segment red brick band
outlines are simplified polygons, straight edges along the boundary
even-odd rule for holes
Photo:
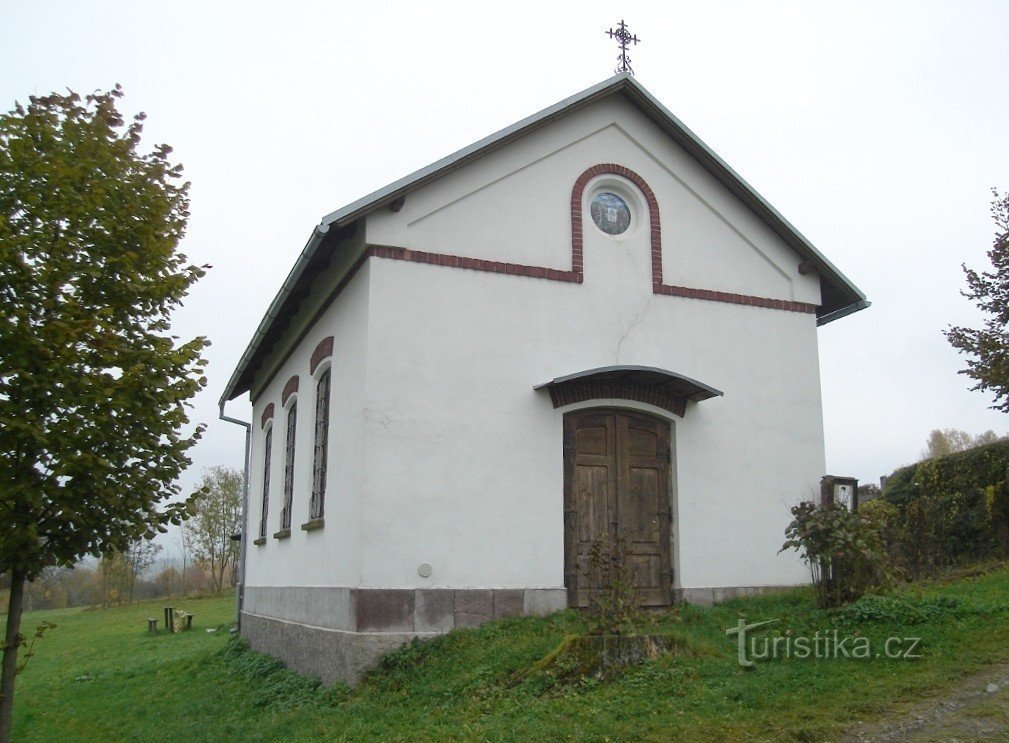
[[[662,278],[662,259],[661,228],[658,203],[653,191],[640,175],[624,166],[612,163],[594,165],[582,173],[576,181],[571,195],[571,208],[573,269],[581,273],[583,269],[583,215],[582,206],[585,187],[592,179],[601,175],[616,175],[631,181],[642,193],[648,205],[651,253],[653,293],[668,296],[674,296],[796,312],[815,314],[818,306],[812,304],[711,290],[689,288],[664,284]]]
[[[815,314],[818,306],[812,304],[787,300],[782,300],[749,295],[743,295],[711,290],[695,289],[680,286],[660,285],[654,289],[655,293],[659,294],[727,303],[804,313]]]
[[[488,272],[568,282],[581,283],[583,279],[581,271],[567,271],[545,267],[516,264],[445,254],[418,251],[400,247],[377,245],[371,245],[366,252],[366,257],[375,257]]]
[[[282,405],[286,406],[287,402],[291,395],[297,392],[299,387],[299,377],[295,375],[288,380],[283,389],[282,396]]]
[[[332,335],[320,341],[311,355],[310,364],[310,374],[314,375],[319,364],[326,358],[331,356],[333,352],[334,339]]]

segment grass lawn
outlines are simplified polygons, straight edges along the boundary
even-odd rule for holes
[[[1009,569],[1003,567],[974,577],[914,586],[891,599],[863,601],[857,608],[831,613],[817,610],[807,590],[651,614],[642,623],[642,631],[677,635],[687,650],[646,663],[606,683],[589,679],[561,682],[549,672],[529,672],[530,667],[585,625],[577,613],[499,621],[474,630],[459,630],[432,642],[403,647],[353,692],[341,686],[325,689],[230,641],[227,632],[235,610],[232,598],[176,602],[195,616],[193,632],[152,637],[146,633],[146,616],[160,616],[162,602],[105,610],[66,610],[26,614],[25,632],[43,618],[59,625],[36,646],[37,653],[18,680],[13,734],[16,741],[91,740],[483,740],[549,739],[608,740],[830,740],[857,719],[869,719],[945,689],[966,674],[1009,658]],[[870,640],[874,654],[888,637],[920,637],[919,659],[783,658],[758,662],[752,670],[737,665],[735,641],[724,634],[743,615],[748,622],[779,619],[756,633],[758,640],[830,633]]]

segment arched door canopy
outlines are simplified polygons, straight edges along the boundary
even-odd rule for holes
[[[695,402],[723,395],[721,391],[703,383],[674,372],[652,367],[624,365],[603,367],[566,375],[536,386],[534,389],[548,388],[554,408],[596,399],[627,399],[656,406],[682,417],[688,400]]]

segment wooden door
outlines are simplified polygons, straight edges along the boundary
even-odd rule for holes
[[[671,514],[669,494],[670,428],[668,423],[642,414],[608,410],[589,410],[566,414],[564,420],[565,509],[565,581],[571,606],[588,605],[592,593],[605,585],[605,578],[591,558],[592,546],[602,540],[621,545],[625,552],[625,560],[642,606],[670,605],[672,595],[672,570],[670,554]]]

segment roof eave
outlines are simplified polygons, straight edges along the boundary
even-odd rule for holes
[[[842,318],[859,311],[870,307],[872,303],[863,298],[862,300],[841,308],[832,312],[818,316],[816,325],[821,326]]]
[[[775,233],[804,258],[811,261],[820,275],[835,285],[850,300],[850,305],[827,310],[822,316],[831,316],[850,306],[862,304],[845,314],[867,307],[865,295],[818,250],[806,237],[768,202],[743,178],[702,141],[695,133],[667,109],[634,79],[629,77],[624,93],[655,123],[692,156],[722,184],[770,227]]]
[[[249,366],[256,355],[262,342],[274,320],[280,313],[285,301],[298,283],[305,268],[317,248],[329,231],[329,226],[325,224],[315,226],[313,232],[281,287],[271,303],[229,380],[219,402],[223,404],[250,389],[250,380],[244,380]]]

